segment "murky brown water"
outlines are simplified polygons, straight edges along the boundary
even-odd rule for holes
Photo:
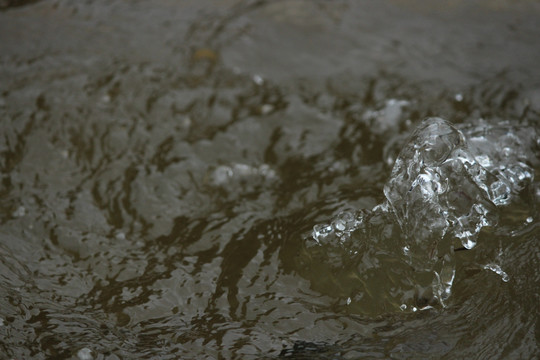
[[[538,128],[540,117],[540,46],[540,3],[533,1],[450,1],[436,5],[428,1],[220,1],[39,1],[37,2],[0,1],[0,95],[0,359],[300,359],[421,358],[532,359],[540,357],[540,254],[539,185],[534,181],[511,206],[503,208],[498,226],[483,231],[474,250],[456,252],[456,278],[447,304],[420,311],[401,311],[393,293],[416,286],[399,276],[397,260],[365,246],[365,258],[341,248],[317,246],[310,235],[314,225],[331,221],[342,210],[370,209],[384,199],[383,188],[391,173],[391,165],[412,129],[426,116],[439,116],[461,125],[484,118],[489,126],[503,120]],[[482,267],[496,263],[510,279]],[[375,260],[378,273],[361,271]],[[416,299],[419,308],[427,299]]]

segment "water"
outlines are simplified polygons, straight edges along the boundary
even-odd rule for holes
[[[533,169],[528,165],[539,161],[538,142],[539,136],[535,127],[492,125],[484,122],[473,130],[466,128],[465,134],[450,123],[440,118],[428,118],[420,123],[399,153],[384,189],[385,201],[369,211],[361,211],[356,214],[345,212],[338,214],[331,224],[316,224],[311,237],[318,245],[344,247],[346,251],[336,266],[341,268],[343,261],[360,256],[375,266],[362,266],[357,275],[363,277],[374,268],[385,273],[395,272],[397,279],[409,278],[411,285],[419,286],[426,274],[434,273],[430,294],[419,293],[410,287],[397,286],[391,281],[388,293],[403,302],[399,308],[416,310],[414,303],[419,297],[444,306],[450,296],[455,274],[455,251],[473,249],[484,227],[495,227],[498,223],[500,207],[512,204],[511,200],[525,190],[535,186]],[[378,302],[382,313],[393,305],[385,303],[380,294],[372,298],[369,289],[360,285],[357,297],[363,301]],[[483,266],[502,276],[504,281],[508,281],[508,276],[497,264]],[[535,202],[522,204],[525,211],[535,207]],[[404,268],[412,267],[409,272],[403,269],[396,271],[396,260]],[[380,260],[391,260],[387,267],[379,265]],[[509,138],[513,140],[511,147],[503,146]],[[529,222],[533,217],[521,218],[523,223]],[[366,248],[379,250],[371,254]],[[499,132],[499,137],[489,136]],[[464,135],[473,139],[472,144]],[[521,132],[522,136],[516,136],[515,132]],[[399,225],[399,231],[392,228]],[[347,306],[352,303],[348,297]]]
[[[160,2],[7,1],[0,4],[0,113],[0,358],[116,359],[121,358],[205,359],[506,358],[538,358],[539,228],[538,122],[540,117],[540,83],[534,75],[540,54],[537,48],[539,5],[531,1],[458,1],[442,5],[424,1],[294,1]]]

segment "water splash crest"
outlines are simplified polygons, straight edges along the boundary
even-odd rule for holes
[[[383,252],[412,267],[414,271],[408,273],[415,285],[415,277],[428,273],[432,273],[431,296],[443,306],[450,295],[455,276],[455,258],[454,251],[458,248],[473,249],[477,244],[479,235],[483,228],[495,226],[499,220],[499,208],[507,205],[534,181],[534,168],[538,146],[538,136],[534,128],[522,127],[511,127],[505,123],[490,127],[484,121],[460,129],[449,122],[439,118],[428,118],[418,126],[396,159],[390,177],[384,187],[385,201],[369,211],[344,212],[337,215],[330,224],[318,224],[314,226],[312,236],[318,245],[347,246],[356,255],[360,246],[378,248],[377,254]],[[504,281],[508,281],[508,275],[497,265],[490,264],[484,267],[502,276]],[[402,289],[403,294],[396,297],[405,302],[411,298],[407,289]],[[409,308],[405,303],[400,309]]]

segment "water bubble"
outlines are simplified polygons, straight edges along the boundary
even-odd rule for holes
[[[407,309],[407,305],[405,304],[401,304],[400,306],[400,310],[405,311]]]
[[[459,102],[463,101],[463,95],[460,93],[456,94],[454,97],[455,101]]]
[[[533,218],[531,217],[527,217],[526,222],[528,223],[532,223],[533,222]]]

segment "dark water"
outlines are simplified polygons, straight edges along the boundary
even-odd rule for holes
[[[391,293],[416,284],[388,286],[401,267],[392,256],[378,254],[362,259],[342,248],[317,246],[310,235],[314,225],[329,222],[342,210],[370,209],[384,200],[383,188],[391,173],[393,162],[413,128],[427,116],[439,116],[463,126],[483,118],[487,127],[502,121],[538,129],[540,117],[540,3],[532,1],[450,1],[442,4],[425,1],[156,1],[60,1],[0,1],[0,96],[0,359],[248,359],[471,358],[532,359],[540,357],[540,224],[538,206],[540,187],[533,180],[511,205],[502,208],[498,225],[482,231],[475,249],[455,252],[456,276],[446,307],[433,303],[430,309],[409,312],[410,307],[424,308],[430,299],[415,298],[403,312]],[[375,276],[361,270],[372,261],[382,264]],[[489,264],[500,266],[509,279],[482,267]]]

